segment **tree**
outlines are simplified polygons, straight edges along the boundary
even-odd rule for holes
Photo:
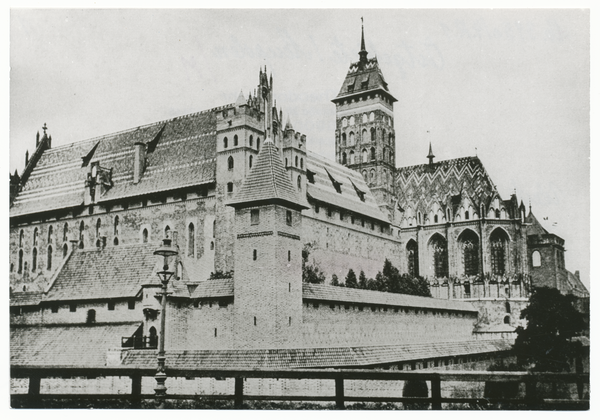
[[[521,319],[526,319],[528,326],[516,328],[517,336],[513,347],[519,364],[533,371],[555,372],[568,371],[570,367],[569,362],[578,356],[581,350],[581,343],[571,340],[581,332],[584,326],[583,315],[576,310],[573,304],[575,299],[572,295],[563,295],[556,289],[543,287],[534,289],[530,297],[528,306],[521,312]]]
[[[351,269],[350,269],[345,279],[345,286],[349,288],[358,288],[358,284],[355,272]]]
[[[340,283],[337,275],[335,274],[332,275],[331,284],[333,286],[344,286],[344,284]]]
[[[313,261],[313,265],[309,263],[310,250],[312,249],[312,244],[305,244],[302,251],[302,276],[303,282],[316,284],[320,284],[324,283],[326,278],[324,273],[320,269],[319,265]]]
[[[363,270],[361,270],[360,273],[359,277],[358,288],[363,289],[367,289],[367,280],[365,274]]]

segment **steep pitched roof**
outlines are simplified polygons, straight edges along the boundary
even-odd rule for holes
[[[336,102],[360,93],[373,92],[378,91],[383,92],[389,97],[392,102],[398,101],[393,97],[389,91],[388,85],[379,66],[378,61],[376,57],[372,57],[367,59],[365,63],[359,61],[351,63],[347,75],[337,96],[332,102]]]
[[[43,301],[72,300],[84,300],[135,297],[140,291],[141,285],[155,281],[157,269],[160,263],[159,258],[153,254],[157,244],[145,243],[141,244],[124,245],[99,249],[75,251],[57,276]]]
[[[526,223],[530,224],[527,229],[527,234],[530,235],[545,235],[549,233],[542,225],[531,211],[530,211],[525,220]]]
[[[415,209],[420,208],[427,210],[431,208],[434,202],[441,202],[456,205],[455,199],[461,201],[461,197],[467,197],[474,203],[488,203],[490,199],[498,195],[497,190],[478,157],[465,157],[461,158],[436,162],[431,165],[427,164],[398,168],[396,175],[396,182],[399,193],[399,206],[404,209],[411,208]]]
[[[12,326],[10,334],[10,365],[63,366],[75,366],[98,367],[106,366],[106,358],[107,350],[121,346],[121,337],[130,337],[139,328],[140,322],[135,323],[101,324],[47,325],[25,326]]]
[[[511,340],[474,340],[471,341],[373,346],[362,346],[319,348],[239,350],[183,350],[166,352],[166,365],[173,369],[181,369],[202,367],[208,369],[274,369],[297,368],[354,367],[358,367],[414,360],[487,353],[511,350]],[[123,365],[131,367],[150,367],[156,361],[156,352],[152,350],[129,350],[122,361]]]
[[[304,201],[293,186],[284,167],[281,156],[277,148],[272,141],[266,140],[257,157],[256,161],[238,193],[227,204],[234,207],[240,207],[244,205],[248,205],[264,203],[283,203],[299,209],[308,208]]]
[[[95,198],[99,202],[214,182],[216,170],[216,119],[214,110],[207,110],[99,137],[45,150],[30,175],[10,210],[11,217],[45,211],[78,206],[83,204],[85,184],[90,162],[98,161],[103,168],[112,169],[112,181],[114,185],[102,196]],[[134,145],[138,141],[154,147],[154,151],[148,153],[146,168],[139,183],[133,185]]]
[[[477,310],[470,302],[466,302],[455,300],[439,299],[401,294],[374,291],[318,284],[303,283],[303,299],[307,299],[365,304],[373,304],[430,309],[451,310],[469,312],[477,312]]]
[[[369,217],[373,219],[389,223],[388,219],[380,210],[375,199],[360,173],[309,151],[307,155],[307,171],[311,172],[315,183],[307,182],[307,194],[309,198],[324,203],[333,205],[339,208]],[[341,193],[337,192],[332,180],[332,178],[341,183],[340,187]],[[362,192],[364,201],[360,198]]]

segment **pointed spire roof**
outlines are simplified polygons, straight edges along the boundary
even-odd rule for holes
[[[433,159],[435,156],[432,151],[432,146],[430,141],[429,146],[429,152],[427,156],[428,160],[429,158],[429,163],[430,165],[433,164]]]
[[[272,140],[268,139],[264,142],[250,173],[246,178],[240,190],[227,205],[238,208],[254,205],[269,204],[280,204],[300,210],[308,208],[307,204],[294,187],[291,182],[288,174],[284,167],[280,154]]]
[[[290,120],[290,118],[288,114],[286,122],[285,127],[286,130],[291,129],[293,129],[293,126]]]
[[[235,104],[237,106],[246,104],[246,100],[245,98],[242,90],[240,90],[240,92],[236,101]]]
[[[359,52],[360,62],[362,62],[363,63],[367,61],[367,57],[368,53],[366,50],[365,44],[364,33],[364,28],[363,19],[361,16],[361,49]]]

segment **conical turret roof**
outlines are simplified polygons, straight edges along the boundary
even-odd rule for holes
[[[281,157],[278,150],[272,141],[268,139],[264,143],[253,167],[239,191],[227,205],[238,208],[254,205],[267,204],[281,204],[298,209],[303,209],[308,208],[307,204],[294,187],[291,182],[288,174],[284,167]]]

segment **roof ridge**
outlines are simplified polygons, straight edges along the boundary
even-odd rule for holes
[[[141,129],[149,128],[155,125],[165,124],[177,119],[195,116],[212,112],[235,105],[233,103],[215,107],[200,111],[190,113],[169,118],[121,130],[85,139],[77,140],[72,142],[48,149],[46,151],[59,151],[65,148],[70,147],[76,144],[79,145],[80,143],[97,141],[102,140],[108,137],[120,135]]]

